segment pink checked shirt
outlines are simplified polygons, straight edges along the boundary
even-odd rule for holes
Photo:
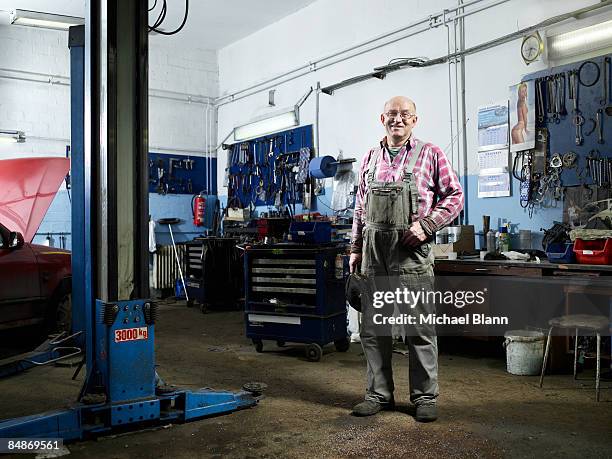
[[[459,214],[463,207],[464,199],[463,191],[458,179],[443,151],[438,147],[430,143],[426,143],[417,161],[413,172],[419,194],[418,207],[418,218],[426,232],[430,234],[450,224]],[[365,155],[362,161],[359,173],[359,184],[356,199],[352,232],[351,253],[361,253],[362,245],[362,232],[365,222],[365,210],[363,206],[367,189],[367,175],[370,159],[379,150],[375,181],[388,182],[401,181],[406,164],[416,145],[417,140],[413,135],[410,139],[410,149],[403,147],[391,163],[386,147],[386,137],[381,141],[380,146],[372,149]]]

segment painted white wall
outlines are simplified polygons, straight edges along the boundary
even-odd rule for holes
[[[66,85],[37,83],[0,78],[0,129],[23,130],[28,138],[25,143],[0,143],[0,159],[28,156],[64,156],[66,141],[70,136],[70,88]],[[0,67],[4,69],[15,69],[31,72],[38,72],[50,75],[69,76],[69,51],[67,45],[67,33],[33,28],[0,25]],[[47,140],[41,138],[51,138],[60,140]]]
[[[469,152],[475,152],[478,144],[476,117],[478,106],[501,101],[508,99],[508,87],[519,82],[523,76],[547,68],[547,64],[542,59],[527,66],[523,61],[520,52],[521,38],[512,42],[466,57],[466,110],[470,119],[467,138]],[[592,0],[568,0],[564,1],[542,0],[535,2],[527,0],[514,0],[477,15],[466,18],[466,48],[535,24],[548,18],[598,3]],[[474,175],[478,171],[476,155],[469,153],[469,173]]]
[[[210,97],[217,98],[219,85],[217,51],[201,48],[197,42],[187,49],[179,43],[162,36],[149,36],[149,93],[160,96],[168,95],[160,90]],[[151,151],[169,152],[173,149],[184,150],[194,150],[203,154],[209,147],[216,144],[216,124],[215,113],[212,107],[198,103],[189,103],[154,97],[149,97],[149,142]],[[205,126],[209,118],[211,127]],[[162,147],[170,151],[162,150],[155,147]]]
[[[70,134],[70,89],[68,85],[70,66],[67,32],[6,25],[0,25],[0,69],[18,70],[66,77],[55,79],[64,84],[46,84],[0,78],[0,128],[26,131],[27,141],[22,144],[0,144],[0,159],[24,156],[63,156]],[[206,129],[206,105],[199,103],[187,103],[185,95],[167,93],[167,91],[204,96],[215,98],[218,93],[218,65],[215,51],[199,48],[196,44],[188,50],[160,36],[152,36],[150,40],[150,87],[152,95],[149,101],[149,118],[150,146],[152,151],[168,152],[175,150],[190,150],[184,154],[198,155],[216,142],[214,111],[210,112],[212,128]],[[28,76],[0,70],[0,75]],[[171,100],[157,96],[180,97],[186,101]]]
[[[229,94],[375,36],[401,27],[458,4],[453,0],[397,2],[386,0],[374,2],[366,0],[319,0],[302,10],[246,38],[219,50],[220,96]],[[415,131],[416,136],[445,148],[456,169],[464,169],[459,160],[461,141],[454,145],[454,153],[450,149],[451,139],[449,96],[454,100],[454,66],[451,71],[453,87],[449,95],[448,64],[442,64],[431,68],[402,70],[391,74],[384,80],[371,80],[337,91],[333,96],[321,95],[320,114],[320,153],[335,155],[342,149],[345,156],[359,158],[385,134],[378,120],[384,101],[394,94],[408,95],[416,101],[420,118]],[[521,38],[510,43],[466,57],[466,87],[468,162],[469,175],[477,174],[476,150],[477,146],[476,114],[478,106],[507,99],[509,86],[518,83],[522,76],[546,68],[546,63],[539,62],[526,66],[520,56]],[[320,81],[322,86],[333,84],[350,77],[369,72],[393,58],[418,57],[436,58],[447,53],[447,32],[443,26],[434,29],[312,73],[276,87],[277,106],[292,106],[306,90]],[[539,0],[513,0],[466,18],[466,46],[470,47],[510,33],[554,16],[598,3],[594,0]],[[267,106],[266,92],[219,107],[219,135],[222,139],[231,129],[271,110]],[[483,210],[495,216],[495,209],[502,199],[478,200],[478,213],[470,214],[470,222],[480,226],[479,220]],[[540,218],[520,228],[531,227],[535,230],[561,216],[558,210],[540,212]],[[302,124],[312,123],[314,119],[314,96],[301,109]],[[518,189],[514,189],[505,207],[517,209],[518,218],[527,219],[518,205]],[[218,181],[222,184],[226,154],[220,151]],[[470,197],[471,204],[477,201],[474,191]],[[457,135],[456,118],[452,129]],[[220,187],[220,194],[228,190]]]
[[[363,0],[320,0],[296,13],[254,34],[219,51],[220,94],[225,95],[364,40],[422,18],[442,7],[455,4],[452,0],[437,2],[436,8],[429,5],[433,2],[419,1],[410,2],[411,7],[389,1],[374,2]],[[339,149],[343,150],[345,157],[359,157],[383,136],[384,132],[378,118],[385,100],[398,93],[411,95],[416,101],[422,121],[419,135],[445,146],[448,142],[448,89],[446,79],[447,67],[441,66],[420,70],[400,72],[389,75],[384,81],[372,80],[337,91],[333,96],[320,95],[320,153],[337,155]],[[310,74],[277,87],[276,96],[276,107],[292,107],[308,89],[319,81],[325,86],[359,74],[366,73],[396,57],[420,56],[437,57],[446,47],[446,34],[431,31]],[[223,138],[234,127],[273,110],[267,107],[267,92],[219,107],[219,139]],[[302,125],[313,123],[315,116],[315,100],[312,94],[300,111]],[[226,153],[219,153],[219,164],[225,164]],[[219,181],[224,177],[220,166]]]
[[[63,156],[70,137],[70,57],[67,32],[6,25],[0,25],[0,129],[24,130],[28,140],[24,143],[0,143],[0,159],[23,157]],[[151,90],[149,100],[149,139],[150,151],[180,155],[203,156],[209,145],[216,145],[215,111],[201,103],[188,103],[185,94],[213,97],[218,96],[218,68],[216,51],[202,48],[196,43],[187,50],[177,42],[161,36],[151,36],[149,52],[149,85]],[[190,238],[202,231],[191,224],[190,195],[160,196],[151,194],[150,207],[153,215],[182,217],[186,223],[176,231],[185,232]],[[70,233],[70,202],[63,184],[39,230],[36,242],[40,242],[46,233]],[[9,69],[61,76],[53,79],[64,84],[48,84],[1,78],[2,74],[28,78],[30,76],[4,70]],[[180,102],[159,96],[185,99]],[[69,234],[67,246],[71,245]],[[209,115],[210,127],[206,124]]]

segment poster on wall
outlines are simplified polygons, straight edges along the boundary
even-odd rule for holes
[[[530,80],[511,86],[509,90],[510,107],[510,134],[511,146],[510,150],[513,152],[531,149],[535,147],[535,98],[534,81]]]
[[[509,130],[508,125],[509,121],[508,106],[508,100],[501,103],[482,106],[478,107],[478,139],[479,151],[491,149],[499,149],[505,147],[507,148],[509,143]]]

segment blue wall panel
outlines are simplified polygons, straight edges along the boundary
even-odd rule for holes
[[[603,59],[612,58],[612,54],[584,60],[530,74],[523,77],[523,81],[534,80],[562,73],[561,83],[565,85],[565,107],[568,114],[561,116],[556,123],[549,116],[542,122],[537,122],[535,126],[549,128],[549,155],[556,153],[562,154],[572,151],[578,155],[578,168],[563,170],[561,177],[563,186],[571,186],[594,183],[587,172],[587,156],[591,155],[603,158],[612,158],[609,152],[612,141],[612,122],[603,110],[607,105],[612,105],[611,98],[612,93],[608,87],[608,101],[602,100],[604,81],[610,84],[609,80],[604,80],[604,66],[608,67],[607,72],[611,71],[610,62]],[[567,72],[578,71],[585,62],[591,62],[583,67],[581,71],[581,77],[586,85],[593,83],[591,87],[578,84],[578,111],[583,118],[585,123],[582,127],[584,142],[580,145],[576,145],[576,130],[574,121],[573,101],[569,99],[570,76]],[[598,142],[597,128],[595,130],[597,110],[600,110],[602,124],[603,142]],[[577,170],[582,171],[583,179],[578,178]],[[546,91],[542,92],[546,104]],[[591,134],[585,135],[592,130]]]
[[[176,242],[187,241],[198,235],[203,233],[212,221],[212,214],[217,196],[208,196],[205,218],[206,227],[197,227],[192,224],[191,200],[192,196],[171,194],[165,195],[159,195],[152,192],[149,196],[149,210],[152,218],[156,220],[163,218],[179,218],[184,221],[180,224],[172,226]],[[57,193],[34,239],[34,243],[43,243],[49,235],[52,239],[52,246],[61,247],[60,238],[63,234],[66,238],[66,248],[70,250],[72,246],[71,227],[71,206],[66,190],[62,190]],[[163,245],[170,244],[170,238],[167,226],[158,225],[156,229],[157,243]]]
[[[514,195],[509,197],[485,198],[478,198],[478,175],[471,175],[467,177],[469,200],[469,224],[473,224],[476,232],[482,232],[482,215],[489,215],[491,219],[491,228],[495,230],[501,219],[505,219],[510,222],[518,238],[518,230],[532,230],[532,248],[541,249],[541,243],[542,237],[541,228],[547,229],[551,227],[554,221],[562,221],[563,202],[560,202],[557,208],[536,208],[531,219],[526,209],[521,208],[519,202],[518,191],[521,183],[513,177],[511,186]]]
[[[161,189],[165,190],[167,194],[186,194],[191,195],[203,191],[208,194],[217,194],[217,162],[216,158],[211,158],[192,156],[177,155],[149,152],[149,193],[158,193],[159,185],[159,173],[158,169],[163,169]],[[170,174],[170,160],[173,159],[173,168],[171,176]],[[213,171],[212,175],[207,173],[209,169]],[[189,162],[191,168],[187,168],[187,161]],[[209,178],[211,183],[209,188],[208,184]],[[188,191],[190,186],[192,191]]]

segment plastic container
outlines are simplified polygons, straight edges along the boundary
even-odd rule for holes
[[[516,375],[540,375],[543,359],[545,338],[544,334],[538,331],[524,330],[512,330],[506,332],[504,346],[506,348],[507,366],[508,373]]]
[[[520,230],[519,233],[519,248],[522,249],[526,250],[530,250],[532,246],[532,235],[530,230]]]
[[[449,240],[448,228],[443,228],[443,229],[437,232],[436,235],[436,244],[446,244],[450,241]]]
[[[510,251],[511,244],[510,243],[510,235],[509,235],[507,227],[504,226],[499,228],[498,245],[498,251],[501,252],[506,252]]]
[[[576,258],[575,254],[573,250],[574,244],[570,242],[565,243],[552,243],[547,246],[546,252],[549,262],[554,263],[576,263]]]
[[[185,290],[183,287],[183,284],[181,278],[176,278],[175,281],[175,298],[178,299],[186,299]]]
[[[605,239],[589,240],[576,239],[574,245],[574,250],[577,261],[581,264],[607,265],[612,264],[612,238]]]
[[[461,227],[459,226],[450,226],[452,227],[448,227],[448,243],[454,243],[458,242],[461,236]]]
[[[331,223],[328,221],[309,221],[305,222],[292,222],[290,225],[288,239],[290,242],[309,243],[326,243],[331,241]]]
[[[486,246],[488,253],[492,253],[496,252],[495,233],[492,229],[487,232],[486,239]]]

